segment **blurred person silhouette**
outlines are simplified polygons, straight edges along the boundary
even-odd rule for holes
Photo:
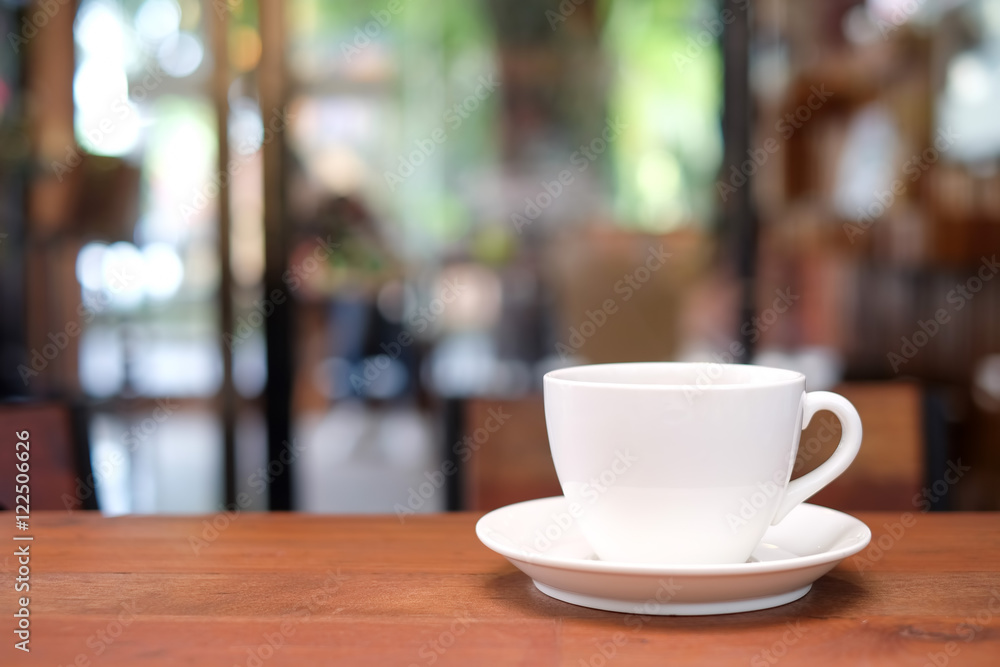
[[[328,354],[339,362],[330,366],[333,377],[329,378],[336,398],[353,398],[375,403],[404,399],[416,390],[416,352],[413,345],[401,346],[398,342],[403,331],[404,275],[402,264],[386,243],[371,212],[358,197],[347,195],[327,199],[320,206],[314,223],[319,236],[330,239],[332,248],[324,291],[329,295],[328,314]]]

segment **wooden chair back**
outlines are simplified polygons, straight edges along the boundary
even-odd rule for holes
[[[17,505],[24,505],[23,498],[19,498],[17,480],[19,459],[18,452],[28,452],[29,510],[67,510],[67,498],[76,499],[78,478],[86,481],[90,468],[85,425],[80,414],[68,405],[58,402],[27,403],[17,402],[0,402],[0,507],[14,511]],[[97,509],[91,492],[82,503],[71,503],[72,508]],[[15,445],[22,439],[28,443],[26,448]]]

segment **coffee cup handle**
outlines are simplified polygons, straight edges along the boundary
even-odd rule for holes
[[[789,483],[771,525],[779,523],[795,507],[822,489],[844,472],[851,464],[859,451],[862,440],[862,424],[857,411],[849,401],[838,394],[822,391],[805,393],[803,404],[803,429],[807,427],[814,414],[822,410],[829,410],[838,418],[842,426],[842,437],[836,449],[827,461],[814,470]]]

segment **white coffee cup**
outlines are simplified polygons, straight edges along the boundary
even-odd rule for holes
[[[793,371],[749,365],[667,362],[607,364],[572,367],[549,372],[544,377],[544,408],[551,450],[561,487],[587,541],[601,560],[636,563],[679,564],[745,563],[769,527],[841,474],[854,459],[861,445],[862,427],[857,411],[844,397],[828,392],[805,392],[805,376]],[[834,454],[814,471],[789,482],[802,430],[819,410],[829,410],[842,422],[842,437]]]

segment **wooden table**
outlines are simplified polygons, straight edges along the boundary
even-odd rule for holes
[[[479,543],[473,531],[478,514],[460,514],[408,517],[402,525],[396,517],[344,517],[285,514],[243,514],[231,517],[101,517],[95,513],[33,513],[29,542],[12,542],[14,518],[8,512],[0,517],[11,528],[0,556],[2,571],[0,665],[208,666],[409,665],[563,665],[567,667],[614,665],[883,665],[1000,665],[1000,514],[914,514],[914,523],[899,533],[900,514],[858,514],[873,528],[873,545],[820,580],[803,600],[771,610],[716,617],[638,617],[577,607],[545,597],[518,571]],[[13,612],[17,609],[15,545],[30,544],[30,655],[14,649]]]

